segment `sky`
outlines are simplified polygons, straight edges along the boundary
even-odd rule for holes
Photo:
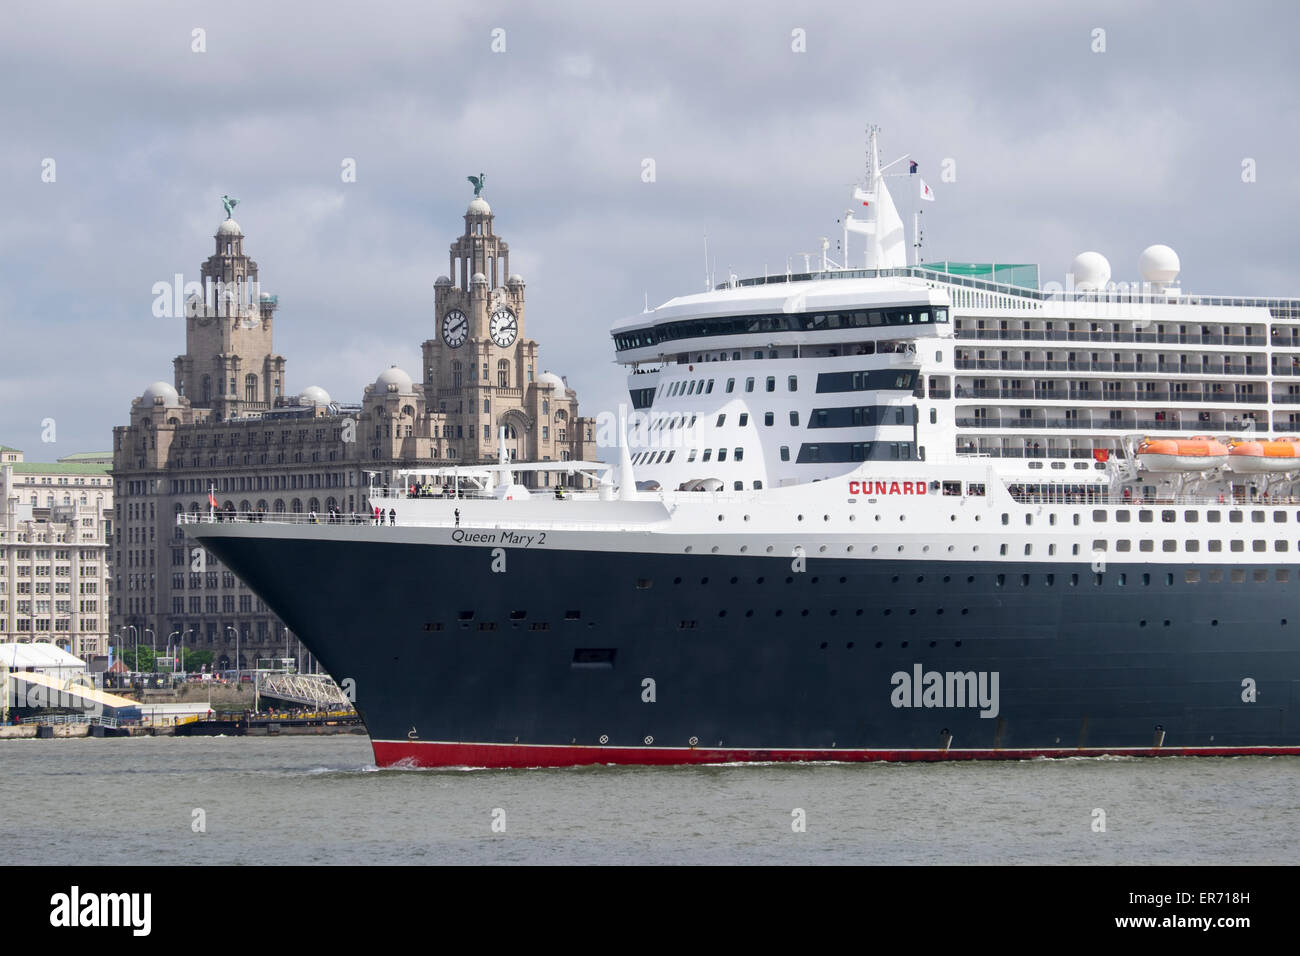
[[[1091,249],[1109,257],[1114,280],[1136,280],[1138,253],[1153,242],[1169,244],[1180,254],[1184,292],[1300,296],[1293,257],[1300,246],[1300,61],[1295,52],[1300,3],[888,3],[794,2],[512,3],[142,0],[128,4],[6,0],[0,21],[0,443],[23,448],[31,461],[111,447],[113,426],[128,422],[131,400],[154,380],[172,381],[172,359],[185,351],[182,322],[153,316],[154,283],[196,278],[230,194],[265,291],[279,294],[275,347],[287,360],[287,391],[322,385],[337,401],[359,402],[363,388],[392,363],[420,378],[420,342],[437,334],[432,295],[480,171],[514,270],[527,281],[526,334],[540,342],[541,367],[565,375],[590,416],[628,400],[607,330],[619,319],[705,286],[705,236],[714,279],[780,272],[831,236],[863,171],[866,125],[878,124],[885,161],[910,153],[938,199],[924,208],[925,259],[1040,263],[1042,280],[1062,281],[1074,255]],[[906,222],[917,203],[910,179],[891,185]]]

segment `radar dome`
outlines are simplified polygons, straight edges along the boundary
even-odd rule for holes
[[[170,406],[179,405],[179,395],[175,388],[164,381],[156,381],[147,387],[141,397],[142,402],[147,405],[159,404],[158,400],[161,399],[161,404]]]
[[[328,405],[331,401],[330,397],[324,389],[318,386],[313,385],[304,389],[300,396],[300,403],[305,404]]]
[[[1179,257],[1173,249],[1163,244],[1156,244],[1148,247],[1141,253],[1139,260],[1139,271],[1144,280],[1155,285],[1164,286],[1172,284],[1181,270]]]
[[[1082,290],[1100,290],[1105,288],[1111,277],[1111,268],[1106,256],[1094,251],[1086,251],[1075,257],[1071,266],[1071,272],[1074,277],[1075,288]]]
[[[410,376],[397,366],[392,366],[379,375],[374,384],[374,388],[377,393],[384,394],[390,393],[407,394],[413,392],[412,380]]]

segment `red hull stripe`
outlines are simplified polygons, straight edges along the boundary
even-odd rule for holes
[[[1300,747],[1239,746],[1215,747],[995,749],[745,749],[690,747],[663,747],[567,746],[374,740],[372,744],[377,766],[443,767],[456,766],[503,768],[561,767],[595,764],[660,765],[714,763],[830,761],[842,762],[971,760],[1088,757],[1107,755],[1138,756],[1187,756],[1300,755]]]

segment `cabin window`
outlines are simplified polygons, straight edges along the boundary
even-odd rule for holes
[[[1222,541],[1218,540],[1209,540],[1206,542],[1207,546],[1207,550],[1211,552],[1222,552]]]
[[[1152,552],[1154,549],[1154,542],[1148,539],[1139,541],[1139,550],[1142,552]]]
[[[1124,510],[1120,510],[1116,512],[1116,521],[1122,523],[1127,523],[1131,521],[1131,512]]]
[[[725,392],[728,393],[732,393],[734,389],[735,383],[735,378],[729,378],[726,383]]]
[[[790,459],[790,453],[789,446],[780,446],[779,453],[780,460],[787,463]]]
[[[766,412],[764,416],[764,425],[769,427],[774,425],[774,413],[770,412]]]
[[[1239,553],[1244,551],[1244,542],[1240,540],[1231,540],[1229,543],[1230,552],[1234,552]]]

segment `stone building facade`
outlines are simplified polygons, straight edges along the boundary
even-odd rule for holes
[[[55,644],[78,657],[107,653],[109,641],[109,612],[111,569],[109,542],[113,532],[113,488],[107,456],[90,453],[67,456],[54,463],[28,462],[20,450],[0,445],[0,642],[42,642]]]
[[[258,660],[298,656],[299,646],[287,628],[216,558],[189,543],[175,520],[179,513],[208,511],[210,491],[218,508],[229,513],[366,513],[369,485],[394,483],[403,468],[479,463],[497,460],[500,429],[505,429],[507,451],[518,460],[594,460],[594,421],[579,416],[577,396],[558,375],[539,369],[539,343],[524,336],[524,281],[508,271],[508,245],[495,234],[491,208],[476,196],[465,213],[465,232],[451,247],[451,275],[436,279],[434,333],[423,345],[423,374],[418,382],[396,365],[381,371],[355,404],[338,404],[318,385],[289,394],[285,358],[275,353],[272,334],[278,299],[260,292],[257,264],[244,253],[242,228],[229,217],[216,229],[214,254],[201,266],[203,292],[185,300],[186,352],[173,361],[173,383],[154,382],[132,403],[129,424],[115,428],[113,476],[118,491],[112,624],[179,637],[189,647],[213,650],[218,667],[255,667]]]

